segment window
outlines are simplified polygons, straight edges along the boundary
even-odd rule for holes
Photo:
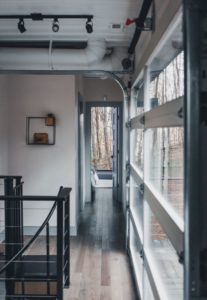
[[[144,298],[145,299],[150,300],[154,300],[153,292],[151,288],[150,282],[149,281],[148,276],[146,271],[144,271],[144,292],[143,290],[144,296],[143,294]]]
[[[155,216],[150,208],[146,202],[146,211],[147,216],[145,220],[147,229],[145,243],[145,247],[149,252],[155,265],[157,276],[156,280],[160,280],[160,283],[163,288],[163,294],[166,294],[166,299],[173,300],[183,300],[183,270],[182,266],[179,262],[178,256],[169,239]]]
[[[158,105],[161,105],[165,103],[173,100],[183,96],[184,94],[184,55],[182,51],[181,53],[174,58],[168,65],[164,70],[162,70],[156,77],[156,72],[152,72],[151,77],[152,75],[152,80],[150,84],[150,96],[151,106],[152,108]]]
[[[148,175],[148,179],[159,192],[163,195],[165,200],[169,202],[179,215],[183,218],[183,161],[184,135],[183,128],[176,127],[174,128],[167,128],[149,129],[146,134],[148,135],[148,145],[145,147],[148,147],[149,158],[149,169],[147,173]]]
[[[144,111],[144,89],[143,80],[142,82],[141,80],[140,85],[138,89],[136,100],[136,113],[139,114],[143,113]]]
[[[181,19],[176,31],[168,39],[164,48],[151,60],[151,64],[145,70],[144,76],[133,88],[131,105],[130,154],[130,181],[129,214],[129,247],[137,281],[141,280],[142,285],[138,284],[141,300],[152,300],[156,299],[165,300],[183,300],[183,266],[182,262],[184,227],[184,194],[183,190],[184,172],[184,134],[182,113],[184,89],[184,56],[183,52],[178,53],[178,49],[170,48],[168,52],[166,47],[172,47],[174,39],[181,35]]]
[[[143,266],[142,253],[141,246],[138,242],[136,237],[135,228],[132,222],[130,220],[130,250],[132,259],[134,263],[134,271],[136,274],[137,280],[137,284],[141,290],[141,288],[143,283]]]
[[[144,147],[144,133],[143,129],[134,129],[131,135],[133,145],[132,150],[132,161],[141,172],[143,172],[144,158],[143,145]]]
[[[142,183],[138,184],[136,182],[134,178],[132,176],[131,179],[131,191],[130,198],[131,204],[130,202],[131,211],[133,215],[138,227],[139,227],[138,230],[143,230],[143,204],[144,198],[143,200],[144,192],[144,187]],[[142,234],[140,231],[140,235],[142,235]],[[141,236],[140,238],[142,238]]]

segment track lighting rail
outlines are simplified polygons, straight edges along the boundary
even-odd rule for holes
[[[24,21],[27,19],[31,19],[33,21],[42,21],[45,19],[53,19],[52,26],[52,31],[56,33],[58,32],[60,27],[59,20],[60,19],[86,19],[86,23],[85,26],[87,33],[91,34],[93,31],[93,25],[92,18],[93,20],[93,15],[83,14],[85,15],[80,15],[74,14],[76,15],[60,14],[48,14],[36,13],[33,13],[29,14],[25,14],[19,15],[15,14],[11,15],[0,15],[0,20],[5,19],[19,19],[18,24],[17,22],[17,27],[20,32],[21,33],[25,33],[26,29]]]
[[[0,19],[30,19],[34,21],[41,21],[45,19],[55,19],[53,18],[62,19],[85,19],[92,20],[94,16],[92,15],[86,14],[80,15],[76,14],[72,15],[68,14],[48,14],[36,13],[33,13],[29,14],[15,14],[9,15],[11,14],[5,15],[7,14],[0,15]]]

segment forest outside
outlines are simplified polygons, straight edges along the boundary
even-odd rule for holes
[[[112,169],[113,142],[113,133],[112,129],[113,107],[92,107],[91,110],[91,165],[97,170],[111,171]]]
[[[169,128],[158,128],[150,129],[145,132],[145,137],[149,142],[148,146],[150,166],[148,171],[145,170],[145,176],[172,206],[180,217],[183,218],[183,172],[184,164],[183,166],[184,132],[183,127],[173,127]],[[150,103],[149,108],[153,109],[154,107],[162,105],[170,101],[183,97],[184,93],[184,54],[182,52],[174,58],[156,77],[152,76],[150,84]],[[135,163],[141,172],[144,172],[144,131],[138,128],[136,131],[135,158],[134,156]],[[137,104],[139,111],[138,113],[142,113],[144,102],[140,100],[143,95],[143,88],[137,96]],[[138,106],[142,102],[142,109]]]
[[[151,130],[151,168],[150,173],[151,181],[154,185],[163,195],[168,202],[170,202],[180,217],[183,218],[183,173],[184,167],[183,163],[184,137],[184,131],[182,127],[173,127],[169,128],[160,128]],[[171,62],[151,83],[151,98],[159,99],[157,104],[161,105],[167,102],[183,97],[184,93],[184,53],[182,52],[174,58]]]
[[[136,163],[143,172],[145,182],[149,183],[151,190],[156,192],[161,203],[170,204],[165,206],[166,213],[172,216],[180,225],[184,219],[184,157],[183,153],[184,149],[184,127],[174,126],[171,127],[150,128],[144,131],[137,130],[137,135],[135,155]],[[145,233],[145,246],[151,253],[153,262],[159,271],[159,279],[163,286],[163,290],[166,290],[167,299],[183,299],[183,267],[178,261],[177,251],[169,233],[165,227],[167,218],[159,216],[159,209],[152,209],[146,202],[144,223]],[[177,99],[183,100],[184,92],[184,55],[182,51],[161,71],[151,75],[149,103],[147,109],[151,109]]]

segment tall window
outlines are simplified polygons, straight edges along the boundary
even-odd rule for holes
[[[147,300],[156,299],[183,300],[183,243],[184,227],[183,208],[184,204],[183,197],[183,162],[184,136],[182,112],[184,89],[184,53],[180,52],[169,58],[168,63],[164,62],[158,66],[158,60],[155,56],[144,77],[150,80],[141,80],[142,84],[134,87],[132,102],[132,112],[130,140],[130,198],[129,229],[130,241],[129,250],[141,299]],[[163,56],[160,53],[159,58]]]
[[[152,75],[152,80],[150,86],[150,98],[155,102],[160,105],[178,98],[183,96],[184,94],[184,53],[182,52],[176,56],[168,65],[166,68],[164,68],[157,76],[156,72],[152,72],[151,77]]]

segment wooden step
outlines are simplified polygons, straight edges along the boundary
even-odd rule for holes
[[[15,281],[15,287],[14,292],[15,290],[15,295],[30,295],[37,296],[35,295],[45,296],[49,295],[52,296],[56,296],[57,294],[57,283],[55,282],[48,282],[50,283],[44,282],[26,282],[22,283],[21,281],[17,281],[16,283]],[[24,284],[24,288],[23,286]]]
[[[46,261],[47,261],[47,257],[43,255],[30,255],[32,256],[27,256],[23,257],[21,261],[17,262],[15,262],[15,278],[19,279],[21,278],[25,278],[29,280],[27,281],[35,281],[35,279],[42,279],[43,283],[45,278],[47,278],[51,279],[55,281],[56,279],[57,269],[56,256],[50,256],[48,264]]]

